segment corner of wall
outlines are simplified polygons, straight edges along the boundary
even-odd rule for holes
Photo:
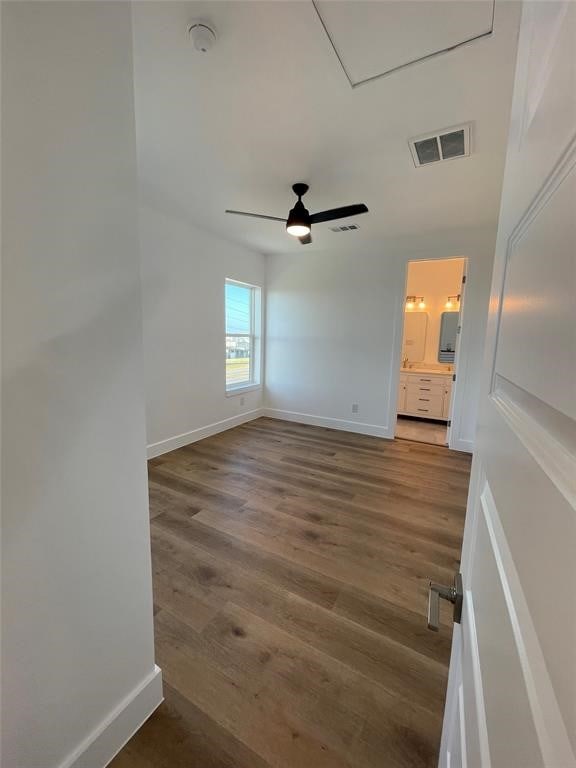
[[[61,765],[60,768],[101,768],[109,763],[163,701],[162,674],[160,668],[155,665],[153,672],[117,706],[101,724],[95,729]]]
[[[450,441],[450,449],[469,453],[473,453],[474,447],[474,442],[471,440],[457,438]]]
[[[332,429],[388,439],[394,439],[394,433],[390,434],[389,427],[355,421],[319,416],[313,414],[301,413],[266,407],[262,409],[262,415],[270,418],[293,422]]]
[[[206,438],[248,422],[260,417],[265,409],[261,408],[256,409],[198,428],[152,444],[148,445],[147,450],[147,458],[151,459],[156,457]]]

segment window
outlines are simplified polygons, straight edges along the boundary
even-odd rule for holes
[[[225,287],[225,317],[226,339],[225,351],[226,357],[226,388],[227,392],[258,385],[260,378],[260,361],[259,357],[260,341],[260,288],[230,280],[226,280]]]

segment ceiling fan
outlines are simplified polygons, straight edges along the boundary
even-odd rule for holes
[[[277,221],[285,222],[287,232],[299,239],[300,243],[304,245],[312,243],[311,230],[311,225],[366,213],[368,209],[365,204],[358,204],[350,205],[310,214],[302,202],[301,198],[308,191],[309,187],[306,183],[296,183],[291,187],[298,199],[294,206],[290,211],[287,219],[266,215],[226,209],[226,213]]]

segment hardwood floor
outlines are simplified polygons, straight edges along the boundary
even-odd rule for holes
[[[444,703],[451,636],[450,612],[447,606],[439,634],[426,630],[427,580],[449,583],[458,567],[470,465],[470,456],[423,443],[385,440],[263,418],[157,458],[149,463],[157,661],[163,670],[166,701],[110,764],[115,768],[413,768],[436,765]]]

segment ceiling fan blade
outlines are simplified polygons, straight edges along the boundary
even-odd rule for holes
[[[312,243],[312,238],[310,232],[309,234],[299,237],[298,238],[298,239],[302,245],[304,245]]]
[[[240,211],[226,209],[225,213],[249,217],[253,217],[263,219],[277,221],[286,222],[286,219],[272,216]]]
[[[355,204],[341,207],[316,213],[310,216],[310,223],[313,224],[330,221],[342,218],[359,215],[368,212],[368,207],[364,204]]]

